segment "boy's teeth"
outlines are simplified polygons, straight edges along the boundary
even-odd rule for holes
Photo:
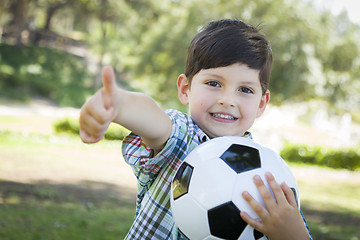
[[[229,115],[221,114],[214,113],[216,114],[213,114],[214,117],[226,119],[232,120],[235,118]]]

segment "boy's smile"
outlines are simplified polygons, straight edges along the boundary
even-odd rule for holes
[[[215,120],[223,122],[229,122],[229,123],[234,121],[238,119],[238,118],[235,117],[231,115],[224,113],[210,113],[210,114],[214,119]]]
[[[241,136],[251,127],[255,119],[261,115],[265,109],[270,97],[269,90],[263,96],[259,78],[259,71],[250,68],[246,65],[237,63],[229,66],[207,69],[203,69],[194,75],[190,86],[188,80],[185,75],[180,75],[178,81],[179,96],[180,100],[183,104],[189,104],[190,113],[193,119],[204,132],[211,138],[228,135]]]

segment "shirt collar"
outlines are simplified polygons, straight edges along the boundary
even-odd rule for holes
[[[247,131],[246,131],[243,137],[249,138],[249,139],[253,140],[253,137],[251,133]]]
[[[197,135],[200,143],[203,143],[211,139],[199,128],[198,128],[196,132]],[[244,135],[243,136],[243,137],[248,138],[252,140],[253,138],[251,133],[247,131],[246,131]]]
[[[199,128],[198,128],[196,132],[197,135],[200,143],[203,143],[211,139]]]

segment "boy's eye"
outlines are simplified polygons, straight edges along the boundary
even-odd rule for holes
[[[249,88],[245,87],[241,87],[239,90],[244,93],[247,93],[250,94],[254,92]]]
[[[220,87],[221,86],[218,82],[214,81],[210,81],[205,83],[208,85],[214,87]]]

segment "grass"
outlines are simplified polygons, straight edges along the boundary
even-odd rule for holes
[[[0,223],[0,239],[14,240],[69,239],[121,239],[126,233],[129,227],[134,213],[132,210],[134,207],[132,203],[106,195],[97,200],[91,199],[91,195],[102,194],[92,190],[80,189],[76,186],[63,186],[47,184],[43,185],[37,185],[22,184],[11,182],[1,181],[0,184],[3,203],[1,204],[0,211],[1,216]],[[79,193],[73,193],[65,196],[65,192],[80,191],[82,195],[88,194],[85,201],[81,201],[78,197]]]
[[[312,233],[316,239],[324,239],[328,240],[343,239],[356,240],[360,239],[360,187],[360,176],[359,172],[351,172],[344,170],[338,170],[322,167],[298,165],[295,164],[290,166],[296,170],[300,169],[305,172],[311,172],[313,177],[308,178],[305,176],[297,177],[299,189],[300,189],[302,209],[306,217]]]
[[[120,155],[119,142],[104,141],[98,145],[87,146],[83,144],[76,138],[65,136],[47,136],[35,134],[24,134],[2,131],[0,135],[0,177],[0,239],[9,240],[74,239],[78,240],[87,239],[123,239],[131,225],[135,212],[135,189],[121,181],[122,175],[125,181],[135,182],[121,173],[125,170],[121,159],[115,158]],[[112,159],[103,159],[108,154]]]
[[[135,180],[129,167],[125,165],[121,158],[120,141],[104,141],[94,145],[83,145],[78,138],[65,135],[41,134],[34,132],[22,134],[14,130],[8,131],[0,128],[0,239],[11,240],[72,239],[76,240],[89,239],[123,239],[131,225],[135,212]],[[302,209],[310,227],[314,239],[321,240],[341,240],[345,239],[354,240],[360,240],[360,173],[296,164],[290,164],[297,177],[301,196]],[[0,122],[15,123],[23,121],[15,118],[4,118],[0,117]]]

